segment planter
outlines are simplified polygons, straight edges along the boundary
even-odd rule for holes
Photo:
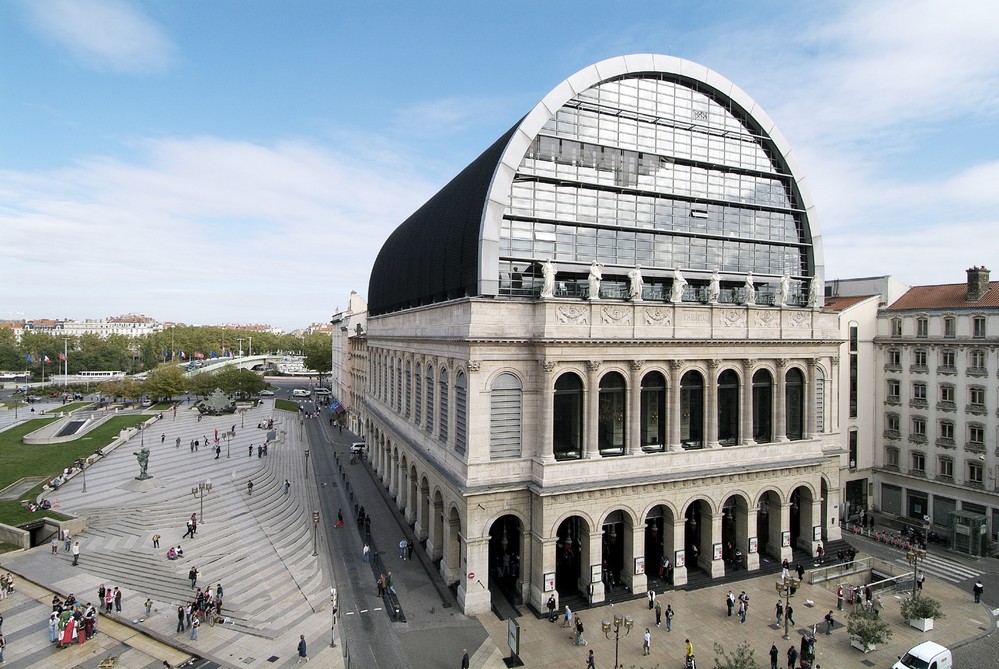
[[[908,622],[910,626],[924,632],[934,629],[934,618],[918,618],[916,619],[910,619]]]
[[[851,646],[866,653],[876,650],[876,646],[872,644],[865,644],[859,636],[853,635],[850,638],[851,642]]]

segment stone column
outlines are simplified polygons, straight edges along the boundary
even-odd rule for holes
[[[682,516],[673,520],[672,530],[668,523],[664,523],[664,532],[668,533],[672,531],[672,545],[674,549],[673,554],[669,556],[674,568],[674,574],[673,583],[675,587],[687,584],[687,571],[686,566],[678,566],[676,560],[676,553],[685,549],[685,520]]]
[[[705,380],[704,425],[704,444],[706,448],[715,448],[719,447],[718,436],[718,369],[722,361],[717,359],[710,359],[707,366],[707,376]]]
[[[407,469],[403,468],[400,462],[399,471],[399,482],[397,488],[397,506],[405,514],[408,503],[408,495],[409,491],[408,478],[408,473]]]
[[[840,428],[840,398],[839,391],[840,385],[839,370],[838,372],[839,365],[838,358],[834,357],[830,360],[829,391],[827,394],[827,400],[830,404],[829,419],[830,427],[828,431],[833,432],[838,432]]]
[[[774,442],[787,442],[786,425],[786,368],[788,363],[787,359],[777,359],[777,372],[775,380],[774,397]]]
[[[388,488],[389,496],[395,498],[397,494],[399,474],[399,458],[397,453],[393,452],[391,456]]]
[[[627,406],[628,424],[626,454],[631,455],[641,453],[641,371],[643,364],[642,360],[631,360],[630,365],[630,373],[628,402]]]
[[[803,396],[805,404],[804,419],[804,439],[811,439],[816,433],[817,420],[816,413],[816,368],[818,365],[818,359],[811,359],[807,367],[807,371],[804,381]]]
[[[593,593],[591,599],[591,604],[602,603],[605,599],[605,587],[603,581],[591,582],[591,576],[595,568],[602,568],[602,551],[603,533],[601,529],[595,529],[590,531],[587,542],[583,547],[581,558],[580,590],[585,593],[591,586]]]
[[[681,371],[683,363],[678,360],[670,360],[669,364],[671,372],[669,381],[667,409],[668,415],[667,451],[680,450],[680,426],[681,420],[680,381],[682,376]],[[679,546],[683,545],[682,540]]]
[[[587,362],[587,386],[585,395],[584,430],[584,458],[591,459],[600,457],[599,453],[598,436],[599,398],[598,372],[601,365],[601,361],[591,360]]]
[[[806,531],[802,531],[799,537],[799,547],[809,551],[809,556],[815,556],[817,547],[820,541],[814,540],[813,529],[815,526],[822,527],[823,523],[822,504],[822,497],[816,497],[811,503],[807,515],[804,509],[801,510],[801,517],[809,523]]]
[[[553,417],[555,362],[550,360],[541,360],[540,364],[542,369],[541,378],[541,415],[540,432],[535,442],[536,453],[525,454],[539,459],[544,463],[553,463],[555,459],[553,449]]]
[[[756,359],[742,359],[743,375],[743,382],[741,385],[741,390],[742,394],[741,399],[741,428],[740,443],[747,445],[755,445],[753,430],[754,402],[753,391],[753,375],[756,364]]]
[[[720,558],[715,561],[713,553],[713,546],[722,543],[722,514],[718,512],[710,516],[709,522],[705,522],[703,512],[700,533],[701,540],[699,546],[701,550],[698,560],[699,566],[710,574],[712,578],[724,577],[725,573],[724,560]],[[705,546],[705,539],[708,539],[707,546]]]
[[[491,609],[491,598],[489,588],[489,567],[488,562],[489,538],[465,539],[466,559],[466,565],[452,565],[450,570],[459,581],[458,590],[458,600],[461,604],[462,610],[466,615],[474,615],[488,613]],[[442,572],[445,567],[442,562]]]
[[[791,546],[784,546],[782,538],[784,532],[790,532],[790,503],[786,503],[780,505],[779,512],[779,530],[774,540],[779,550],[778,561],[788,560],[791,563],[793,559],[793,550]],[[772,515],[775,511],[772,507],[769,511]]]
[[[635,558],[644,556],[645,528],[644,523],[632,526],[630,536],[620,538],[626,541],[624,548],[624,565],[622,571],[622,581],[628,585],[632,593],[644,593],[647,589],[647,573],[635,574]],[[645,564],[645,570],[658,569],[658,565]],[[629,530],[626,525],[625,534]]]
[[[529,576],[530,583],[529,588],[529,600],[538,611],[546,611],[546,603],[550,593],[544,591],[545,582],[544,578],[545,574],[552,574],[556,572],[557,537],[548,537],[542,538],[532,532],[526,539],[530,544],[529,553],[540,558],[532,561],[528,572],[528,565],[522,563],[522,567]]]
[[[759,548],[753,553],[749,553],[749,541],[750,537],[756,538],[758,518],[758,509],[755,507],[749,507],[746,513],[744,522],[741,524],[737,522],[736,530],[737,540],[737,548],[743,551],[745,558],[745,566],[747,570],[758,570],[760,565]]]
[[[417,517],[417,509],[419,505],[418,481],[414,480],[410,480],[407,473],[407,502],[405,510],[405,519],[407,524],[411,526],[415,525]]]

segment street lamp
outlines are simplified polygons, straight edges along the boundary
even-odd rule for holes
[[[79,459],[75,462],[80,469],[83,477],[83,485],[82,492],[85,493],[87,492],[86,479],[85,469],[86,461],[82,459]]]
[[[330,591],[332,610],[332,625],[331,648],[336,647],[335,641],[336,633],[336,617],[338,610],[338,597],[336,588],[331,587]]]
[[[317,544],[319,516],[319,511],[313,511],[312,515],[314,542],[313,556],[318,556]]]
[[[906,554],[906,558],[908,562],[913,568],[913,576],[912,597],[915,598],[917,594],[918,566],[919,561],[925,559],[926,555],[926,551],[921,549],[914,549],[908,551]]]
[[[632,616],[627,616],[621,617],[615,613],[613,621],[605,620],[602,621],[602,628],[606,638],[610,639],[610,633],[613,629],[615,644],[615,657],[614,666],[618,668],[619,646],[620,633],[622,625],[625,627],[625,636],[629,635],[634,623]]]
[[[209,478],[204,482],[198,483],[197,486],[192,487],[192,495],[196,498],[200,500],[200,511],[199,518],[202,523],[204,523],[204,513],[203,508],[204,498],[212,489],[212,484]]]
[[[787,614],[789,603],[789,599],[800,584],[800,581],[792,576],[789,576],[776,583],[776,590],[779,597],[783,597],[785,601],[784,612],[784,631],[783,640],[790,640],[789,627],[789,617]]]
[[[309,476],[309,464],[310,450],[306,448],[305,453],[305,479],[308,480]]]

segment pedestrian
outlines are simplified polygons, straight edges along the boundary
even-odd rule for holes
[[[161,436],[161,445],[165,443],[166,436],[164,432]]]
[[[71,552],[72,544],[72,538],[69,530],[64,529],[62,533],[64,544],[64,552],[69,553]]]
[[[824,554],[824,548],[821,542],[819,542],[816,549],[816,554],[817,560],[820,564],[823,562]]]
[[[404,537],[399,543],[399,547],[400,557],[403,561],[407,559],[407,552],[408,542]]]
[[[573,613],[570,607],[567,603],[564,609],[564,620],[562,626],[564,628],[573,628]]]
[[[467,649],[463,649],[463,654],[461,662],[461,669],[469,669],[470,665],[470,658]]]
[[[551,595],[548,600],[546,605],[548,610],[548,616],[549,622],[555,622],[556,616],[556,603],[554,595]],[[975,600],[978,601],[977,595]]]
[[[182,438],[178,437],[176,439],[176,449],[180,450],[179,449],[179,447],[181,443],[181,439]],[[174,409],[176,410],[176,406]]]
[[[747,608],[746,602],[740,600],[739,604],[738,613],[740,620],[740,624],[744,624],[746,619]]]
[[[113,596],[115,611],[120,613],[121,611],[122,592],[118,587],[114,587]]]
[[[787,661],[788,659],[787,668],[790,669],[796,669],[797,660],[798,656],[798,651],[793,645],[788,648],[787,655]]]
[[[338,509],[337,516],[337,521],[334,527],[338,528],[343,527],[344,523],[342,511],[342,509]]]
[[[770,651],[770,655],[771,669],[778,669],[779,651],[775,643],[773,643]]]
[[[917,589],[922,592],[924,582],[925,580],[925,575],[921,571],[917,580]]]
[[[298,659],[296,663],[300,663],[304,659],[307,663],[309,660],[307,653],[307,646],[304,635],[300,635],[300,637],[297,648],[298,655]]]
[[[657,600],[655,605],[655,609],[656,624],[657,628],[661,627],[662,615],[662,609],[661,602]]]
[[[804,572],[805,570],[800,561],[796,564],[796,571],[798,575],[798,579],[799,581],[803,580]]]
[[[253,452],[253,446],[251,443],[248,447],[248,457],[252,458]]]
[[[580,615],[575,615],[575,630],[576,632],[574,642],[575,645],[586,645],[586,641],[583,636],[584,628]],[[592,656],[592,650],[591,653]]]
[[[370,548],[368,543],[364,543],[362,551],[362,559],[365,563],[369,562],[370,556]]]
[[[196,566],[192,566],[189,572],[188,578],[190,579],[191,583],[191,589],[195,588],[198,576],[198,572]]]
[[[837,610],[841,611],[843,610],[844,596],[844,588],[842,584],[837,588]]]
[[[646,627],[643,637],[643,655],[645,656],[650,655],[651,640],[651,636],[650,629]]]
[[[594,651],[590,649],[588,656],[586,664],[584,669],[595,669]]]
[[[80,553],[80,548],[79,541],[77,541],[73,544],[72,551],[73,559],[72,566],[78,566],[78,564]]]
[[[649,589],[647,593],[647,599],[648,609],[653,611],[655,602],[656,596],[654,589]]]
[[[58,629],[59,621],[57,612],[53,611],[50,615],[49,621],[48,623],[50,639],[50,643],[55,643],[57,639],[58,633]]]
[[[192,604],[188,603],[184,608],[184,617],[186,626],[186,630],[190,628],[192,624],[192,619],[194,612]]]
[[[53,538],[51,542],[51,553],[53,554],[57,554],[58,552],[58,545],[59,543],[57,538]]]
[[[257,455],[258,459],[262,458],[263,450],[263,445],[258,445],[257,448]]]
[[[289,480],[286,478],[283,486],[285,495],[288,495],[290,490],[291,485]]]
[[[980,579],[977,579],[973,587],[974,603],[980,603],[981,599],[982,593],[983,595],[984,587]]]
[[[193,642],[198,640],[198,634],[200,625],[200,621],[198,617],[194,617],[191,623],[191,629],[190,638]]]
[[[794,625],[796,624],[793,618],[793,608],[789,602],[786,608],[785,616],[786,614],[787,620],[789,624]]]
[[[160,534],[153,534],[152,539],[153,547],[157,549],[160,547],[159,543],[161,538]]]
[[[824,619],[826,624],[826,635],[831,635],[831,633],[834,623],[832,612],[831,610],[825,615]]]
[[[726,596],[727,616],[730,617],[732,616],[735,603],[735,598],[734,593],[730,590]]]
[[[190,519],[186,521],[186,531],[182,538],[187,538],[189,535],[193,540],[194,534],[193,523]]]
[[[671,632],[671,626],[674,613],[671,607],[671,604],[668,604],[665,612],[665,616],[667,632]]]
[[[252,494],[253,490],[253,483],[251,479],[247,484],[248,494]]]
[[[0,632],[0,664],[5,662],[4,656],[4,652],[6,647],[6,641],[4,635]]]
[[[409,539],[407,543],[407,559],[412,561],[413,550],[414,552],[415,545],[412,539]]]
[[[147,599],[144,606],[145,606],[145,613],[146,617],[150,617],[153,604],[153,603],[151,599],[147,597]]]

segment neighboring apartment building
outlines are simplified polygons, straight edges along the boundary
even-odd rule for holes
[[[823,257],[816,215],[787,145],[773,123],[744,91],[706,67],[669,56],[639,55],[611,59],[583,69],[564,82],[405,222],[385,242],[372,270],[368,299],[367,372],[363,427],[375,470],[468,613],[486,612],[498,592],[543,608],[548,596],[581,594],[602,602],[609,586],[642,593],[664,557],[675,565],[675,584],[686,583],[690,569],[721,577],[737,550],[751,570],[759,567],[762,553],[777,561],[840,535],[842,437],[839,422],[841,331],[837,313],[822,310]]]
[[[357,404],[354,400],[351,339],[364,335],[367,324],[367,304],[355,291],[351,291],[347,308],[336,313],[331,320],[331,388],[334,398],[340,405],[337,409],[337,413],[347,413],[352,431],[356,431],[358,424],[356,408]]]
[[[999,282],[989,282],[989,270],[975,266],[967,271],[967,283],[913,287],[879,313],[876,342],[879,370],[883,370],[877,396],[881,410],[878,418],[883,447],[875,449],[875,501],[880,510],[922,523],[926,516],[938,529],[951,528],[951,512],[964,512],[966,520],[983,519],[994,540],[999,524],[999,498],[996,443],[999,382]],[[960,549],[978,555],[983,547],[969,536],[966,544],[960,527],[957,531]]]
[[[58,335],[63,336],[79,336],[87,334],[93,334],[103,337],[118,335],[130,337],[141,337],[164,330],[163,325],[150,317],[138,314],[125,314],[127,315],[109,317],[102,320],[90,320],[76,321],[68,320],[60,322],[61,326]]]

